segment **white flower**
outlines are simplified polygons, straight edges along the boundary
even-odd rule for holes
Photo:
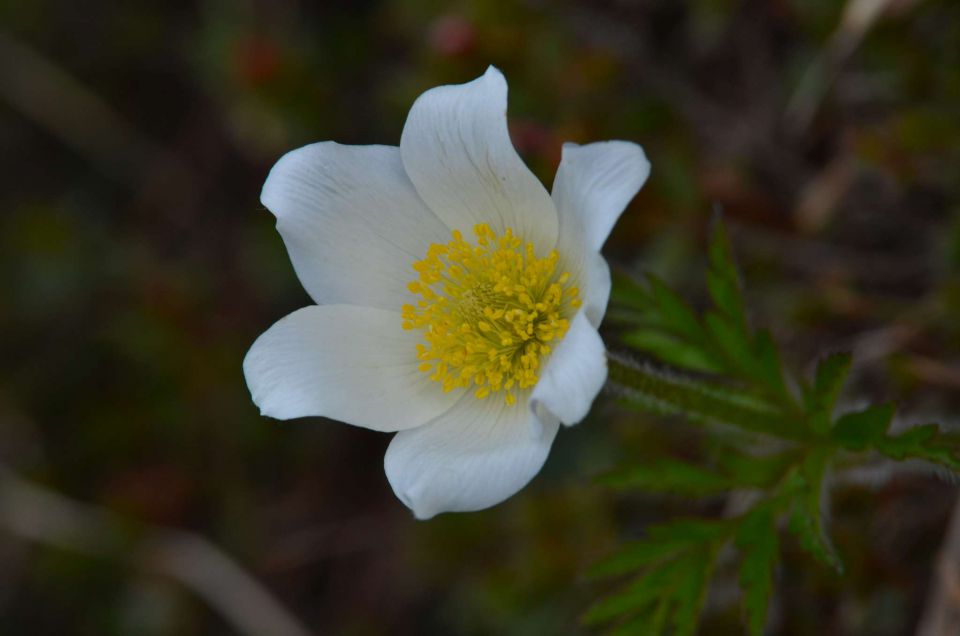
[[[565,146],[551,196],[523,163],[510,142],[506,120],[507,83],[500,72],[491,66],[482,77],[463,85],[439,86],[421,95],[412,106],[398,146],[346,146],[324,141],[289,152],[275,164],[264,186],[261,201],[274,214],[297,275],[316,304],[294,312],[271,327],[253,345],[243,362],[247,383],[262,414],[281,419],[321,415],[378,431],[397,431],[385,455],[385,473],[397,496],[422,520],[444,511],[473,511],[495,505],[517,492],[541,469],[560,423],[571,425],[582,420],[607,377],[605,350],[597,331],[610,293],[610,271],[599,251],[618,217],[649,175],[649,164],[640,146],[620,141]]]

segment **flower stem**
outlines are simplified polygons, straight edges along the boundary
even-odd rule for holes
[[[649,365],[638,363],[620,355],[608,353],[609,384],[619,391],[625,401],[639,409],[663,415],[681,415],[695,421],[728,424],[750,432],[767,434],[793,441],[811,441],[811,435],[808,428],[792,414],[791,405],[774,405],[725,385],[713,384],[653,368]]]

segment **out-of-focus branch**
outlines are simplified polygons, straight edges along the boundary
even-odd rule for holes
[[[154,525],[139,525],[133,531],[130,522],[100,507],[82,503],[26,481],[0,464],[0,526],[25,539],[80,553],[124,561],[137,568],[175,580],[197,594],[224,617],[238,632],[251,636],[309,636],[309,632],[291,615],[253,578],[218,548],[205,539],[193,533]]]
[[[904,12],[913,7],[920,0],[847,0],[840,22],[824,49],[807,70],[789,103],[785,115],[787,128],[797,136],[805,132],[814,118],[824,98],[844,65],[857,49],[870,30],[884,14]]]
[[[958,500],[934,569],[934,576],[925,609],[918,625],[917,636],[946,636],[960,633],[960,500]]]
[[[140,131],[102,97],[38,51],[6,32],[0,30],[0,98],[86,159],[107,175],[124,181],[142,174],[147,167],[161,160],[180,177],[190,172],[159,144]]]

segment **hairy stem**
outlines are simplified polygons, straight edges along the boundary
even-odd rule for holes
[[[774,405],[726,386],[716,385],[658,370],[614,353],[608,353],[609,383],[619,391],[627,402],[639,408],[658,414],[682,415],[693,420],[731,425],[750,432],[767,434],[793,441],[811,441],[811,435],[802,422],[797,420],[790,405]]]

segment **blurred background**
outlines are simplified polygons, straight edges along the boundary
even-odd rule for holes
[[[772,329],[798,371],[808,371],[818,352],[849,348],[856,354],[857,399],[896,400],[912,422],[935,417],[956,425],[960,391],[960,5],[956,0],[617,0],[586,2],[533,0],[135,1],[0,1],[0,546],[0,634],[76,635],[341,634],[569,635],[584,633],[577,620],[601,589],[583,574],[589,564],[651,522],[688,514],[718,514],[725,502],[615,496],[592,480],[612,466],[686,448],[699,432],[681,423],[638,418],[602,395],[587,422],[560,434],[542,474],[519,495],[492,510],[417,522],[394,497],[382,472],[382,456],[390,437],[321,419],[281,422],[260,418],[245,388],[240,362],[252,341],[277,319],[308,303],[258,193],[268,170],[281,153],[311,141],[397,144],[407,111],[416,96],[434,84],[467,82],[495,63],[510,81],[510,127],[517,149],[549,187],[564,142],[627,138],[646,147],[653,175],[614,231],[605,251],[621,274],[655,271],[696,302],[703,298],[704,237],[713,208],[724,210],[745,273],[755,322]],[[956,488],[930,471],[868,465],[835,477],[831,528],[848,570],[841,578],[808,560],[787,540],[770,627],[773,634],[914,635],[931,616],[957,610],[960,515],[951,526]],[[703,634],[740,634],[735,582],[719,582],[709,598]],[[613,320],[604,333],[610,349],[619,348]]]

